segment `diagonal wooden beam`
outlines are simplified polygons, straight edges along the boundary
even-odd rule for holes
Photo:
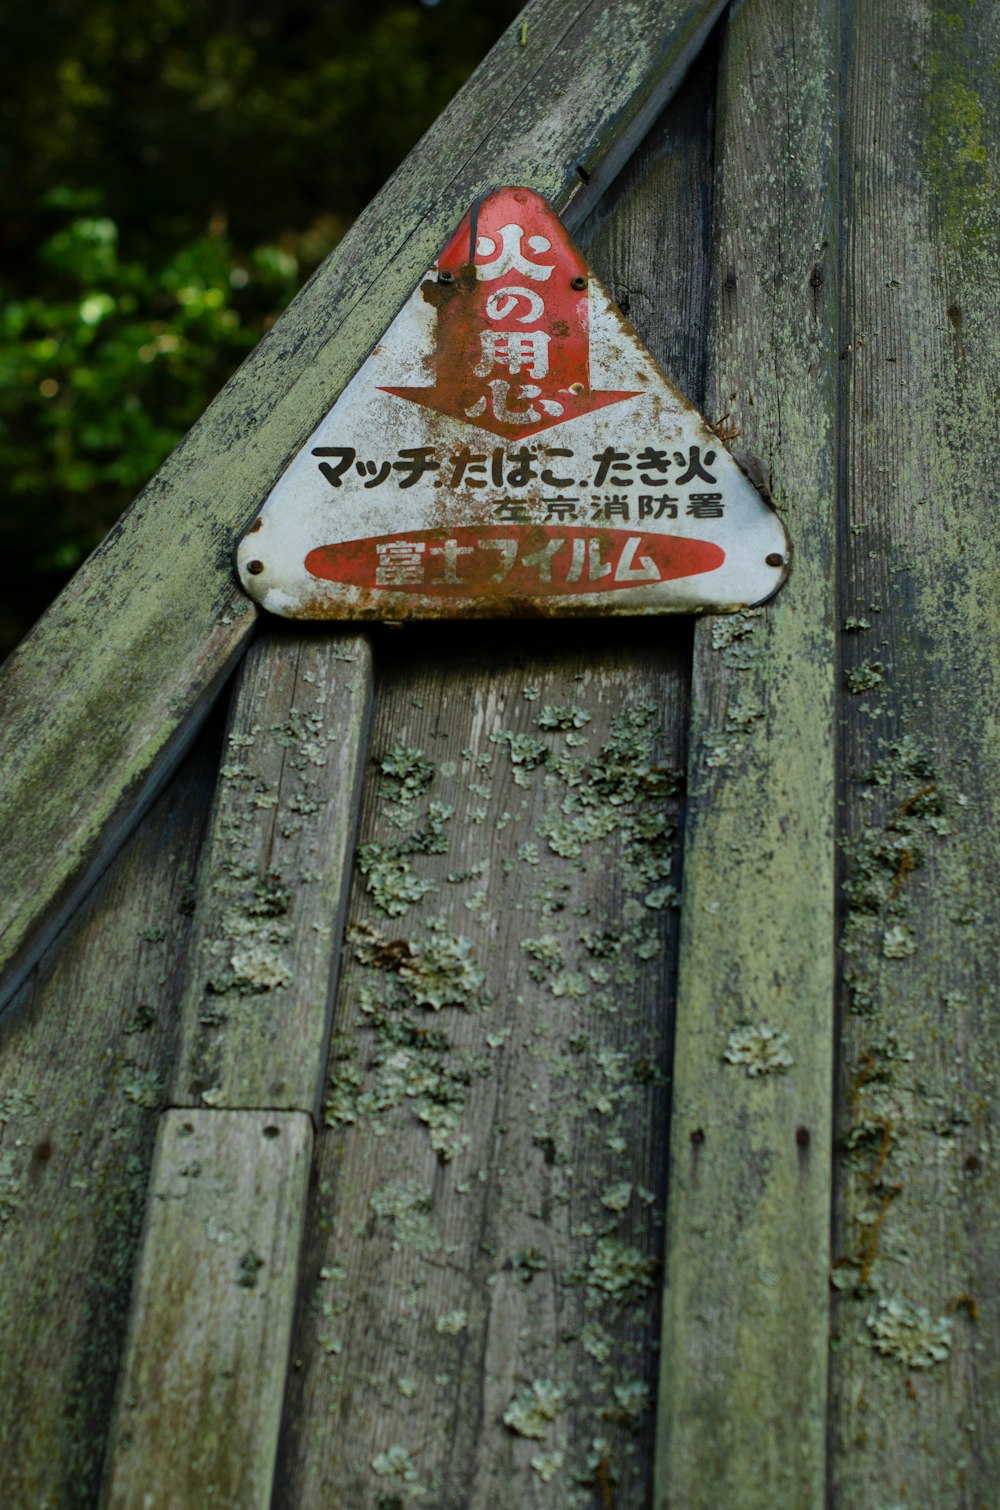
[[[526,182],[546,195],[576,224],[678,84],[724,6],[722,0],[636,0],[626,8],[578,0],[533,0],[293,304],[230,382],[0,673],[0,1005],[5,1000],[110,859],[177,761],[253,633],[256,613],[238,590],[230,567],[233,543],[290,459],[356,370],[475,195],[498,182]]]

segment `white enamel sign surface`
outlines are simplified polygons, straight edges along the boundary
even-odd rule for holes
[[[787,573],[788,543],[781,521],[692,406],[670,385],[605,293],[547,204],[526,189],[503,189],[476,204],[371,355],[277,484],[237,552],[241,581],[263,608],[289,617],[347,619],[680,612],[736,608],[765,600]]]

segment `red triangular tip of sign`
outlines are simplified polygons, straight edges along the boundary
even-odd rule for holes
[[[559,398],[548,401],[559,404],[561,413],[553,414],[537,411],[538,419],[525,425],[523,419],[506,423],[487,409],[478,415],[469,411],[476,407],[475,396],[457,393],[455,387],[444,384],[426,387],[383,387],[382,391],[413,402],[506,439],[527,438],[553,426],[562,425],[573,419],[641,394],[641,390],[605,391],[575,394],[560,394]]]
[[[589,270],[552,208],[540,196],[524,188],[504,188],[487,195],[468,212],[438,258],[436,274],[421,284],[421,296],[437,312],[433,357],[435,381],[427,386],[391,386],[381,390],[507,440],[522,439],[638,395],[636,390],[593,390],[590,386],[590,345]]]

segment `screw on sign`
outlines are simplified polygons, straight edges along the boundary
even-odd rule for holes
[[[549,205],[527,188],[504,188],[477,200],[374,350],[273,489],[238,550],[238,568],[247,590],[268,610],[292,617],[344,619],[678,612],[736,609],[769,598],[787,575],[789,548],[782,522],[697,411],[667,380],[592,273]]]

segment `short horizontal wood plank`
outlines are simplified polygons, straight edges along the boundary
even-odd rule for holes
[[[369,641],[360,635],[280,631],[258,640],[243,665],[233,699],[208,842],[200,872],[194,937],[182,1005],[181,1045],[171,1104],[319,1111],[330,1025],[373,692]]]
[[[716,155],[714,314],[709,326],[709,416],[729,414],[742,444],[771,464],[775,497],[786,518],[795,558],[788,583],[764,610],[701,622],[695,632],[689,796],[679,970],[656,1501],[665,1510],[803,1510],[824,1505],[833,1026],[834,574],[836,479],[836,355],[837,11],[827,0],[804,7],[789,0],[746,0],[727,24],[721,67]]]
[[[843,1048],[837,1111],[834,1347],[831,1376],[831,1495],[843,1510],[902,1504],[982,1510],[997,1503],[1000,1468],[1000,1205],[997,1069],[1000,1059],[997,849],[1000,754],[997,714],[1000,452],[995,391],[1000,363],[1000,11],[996,6],[890,0],[881,5],[849,4],[851,50],[845,86],[845,323],[842,352],[849,420],[844,446],[848,515],[843,536],[844,775]]]
[[[674,924],[670,905],[678,802],[666,773],[682,758],[688,633],[683,623],[636,652],[633,631],[618,621],[607,626],[547,624],[544,649],[528,626],[469,626],[458,648],[453,629],[420,629],[395,654],[380,685],[373,744],[379,775],[367,797],[358,875],[336,1017],[325,1127],[317,1144],[317,1176],[276,1503],[286,1507],[423,1503],[442,1510],[594,1504],[604,1491],[623,1506],[645,1504],[649,1489],[663,1186]]]
[[[614,168],[682,75],[700,39],[721,9],[721,0],[640,0],[612,8],[593,0],[534,0],[342,243],[220,395],[0,673],[0,993],[5,1000],[84,891],[112,856],[248,642],[256,617],[232,573],[232,545],[285,467],[361,363],[477,193],[500,182],[524,180],[579,217],[589,203],[576,164],[584,153],[596,184],[604,165]]]
[[[97,1498],[156,1134],[157,1116],[172,1070],[177,1038],[176,1007],[191,927],[191,898],[218,758],[216,738],[189,757],[79,912],[26,982],[0,1033],[0,1504],[7,1507],[59,1506],[61,1510],[89,1510]]]
[[[137,1272],[129,1334],[101,1501],[106,1510],[146,1510],[152,1494],[158,1510],[183,1510],[210,1505],[221,1510],[269,1510],[295,1298],[302,1222],[312,1143],[312,1124],[305,1114],[173,1110],[161,1118],[140,1266]]]

